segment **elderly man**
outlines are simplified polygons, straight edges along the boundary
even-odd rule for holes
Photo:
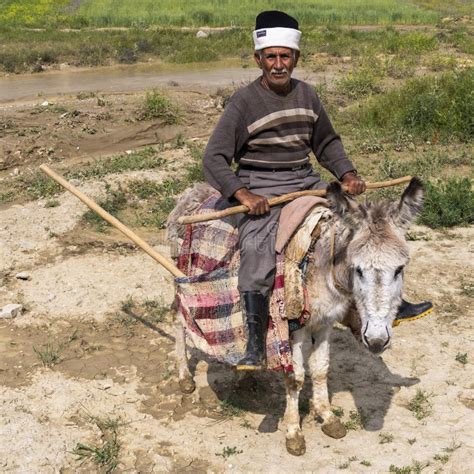
[[[296,191],[325,188],[325,184],[311,166],[308,154],[313,151],[320,165],[327,169],[348,188],[349,193],[356,195],[365,191],[366,186],[347,157],[339,136],[335,131],[313,87],[304,82],[292,79],[291,75],[298,62],[301,32],[295,19],[280,11],[268,11],[258,14],[253,35],[255,47],[255,61],[263,73],[259,78],[233,95],[211,137],[204,153],[204,169],[207,181],[226,198],[236,200],[249,208],[248,214],[242,217],[239,224],[239,245],[241,262],[238,285],[245,314],[248,333],[247,352],[236,368],[243,370],[255,370],[263,365],[265,354],[265,338],[269,315],[268,296],[273,286],[276,262],[275,255],[275,239],[281,207],[269,207],[268,198]],[[418,314],[422,308],[406,303],[409,307],[409,313]],[[233,160],[239,165],[235,174],[230,166]]]

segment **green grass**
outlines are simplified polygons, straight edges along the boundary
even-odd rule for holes
[[[147,93],[143,103],[142,108],[139,112],[139,118],[143,120],[159,119],[163,121],[164,124],[171,125],[179,123],[179,114],[176,106],[172,103],[170,99],[158,90],[154,90]]]
[[[100,202],[99,205],[107,212],[113,216],[116,217],[119,211],[125,208],[127,204],[127,197],[121,186],[115,189],[106,183],[106,199]],[[84,221],[94,226],[97,232],[104,232],[110,224],[92,210],[88,210],[83,217]]]
[[[363,429],[365,426],[368,420],[367,416],[360,410],[351,410],[349,414],[349,420],[344,423],[344,426],[349,430],[356,430]]]
[[[474,109],[474,69],[470,69],[457,73],[448,73],[435,77],[429,77],[414,79],[406,82],[402,87],[372,98],[361,108],[354,109],[352,114],[348,114],[348,118],[360,127],[380,129],[388,133],[396,134],[403,130],[420,139],[433,141],[442,140],[452,140],[471,141],[474,137],[474,117],[472,113]]]
[[[417,420],[421,420],[431,415],[432,411],[432,404],[430,400],[432,395],[420,389],[418,389],[415,396],[411,399],[409,403],[408,408],[413,414]]]
[[[334,0],[330,2],[323,0],[301,0],[290,4],[284,0],[274,0],[270,2],[262,0],[242,0],[238,2],[230,0],[178,0],[171,2],[164,0],[137,0],[132,3],[126,0],[86,0],[79,2],[74,2],[69,6],[67,1],[44,0],[37,2],[30,0],[3,0],[4,7],[0,15],[0,23],[17,26],[26,26],[43,27],[47,24],[78,27],[91,26],[115,26],[144,27],[152,25],[198,26],[207,25],[213,26],[254,25],[256,13],[268,9],[282,9],[292,14],[304,25],[335,23],[355,24],[434,23],[441,17],[430,4],[429,9],[419,8],[410,1],[380,0]]]
[[[468,362],[468,357],[467,353],[457,353],[456,357],[455,358],[456,361],[463,365],[466,365]]]
[[[50,368],[59,363],[61,359],[60,355],[64,347],[61,344],[57,345],[51,343],[47,343],[38,348],[33,345],[33,350],[37,355],[43,365]]]
[[[214,455],[219,456],[225,459],[229,458],[231,456],[243,453],[243,451],[242,450],[238,450],[235,446],[233,447],[227,446],[223,448],[221,452],[214,453],[216,454]]]
[[[422,214],[419,219],[419,222],[433,228],[448,227],[468,225],[474,223],[474,193],[470,179],[464,178],[452,177],[443,182],[425,182],[425,201]]]
[[[120,449],[120,444],[118,440],[118,428],[123,424],[120,419],[115,419],[108,417],[103,418],[99,417],[90,417],[89,421],[94,423],[98,427],[102,434],[100,443],[96,445],[81,443],[77,443],[71,453],[76,456],[77,460],[83,462],[88,460],[97,466],[102,472],[111,473],[117,468]]]

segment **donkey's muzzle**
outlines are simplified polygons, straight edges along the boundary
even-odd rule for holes
[[[368,325],[367,325],[362,335],[363,342],[370,351],[375,354],[379,354],[383,352],[389,346],[391,341],[391,337],[389,331],[386,329],[385,337],[371,337],[367,334],[368,330]]]

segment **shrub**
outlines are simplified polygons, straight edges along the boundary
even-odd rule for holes
[[[375,76],[369,71],[365,69],[360,70],[350,74],[337,83],[337,91],[351,99],[356,100],[368,95],[380,93],[381,89]]]
[[[422,214],[419,219],[421,223],[433,228],[446,227],[450,227],[458,225],[466,225],[474,223],[474,193],[471,187],[471,181],[467,178],[459,178],[453,177],[443,182],[433,183],[427,182],[425,185],[425,202]]]
[[[472,113],[474,109],[474,68],[456,73],[447,73],[438,77],[429,77],[416,79],[409,81],[403,86],[384,95],[375,97],[368,101],[365,106],[352,112],[349,118],[358,120],[361,125],[368,127],[377,127],[394,132],[398,132],[403,129],[424,139],[432,139],[437,137],[448,138],[454,137],[467,141],[474,137],[474,117]]]
[[[143,105],[143,109],[140,114],[140,119],[162,119],[165,124],[170,125],[178,123],[179,119],[177,109],[166,96],[157,90],[153,90],[152,92],[147,93]]]

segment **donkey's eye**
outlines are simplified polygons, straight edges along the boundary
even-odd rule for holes
[[[395,271],[394,277],[396,278],[403,270],[404,268],[403,264],[402,266],[399,266]]]
[[[360,267],[356,267],[355,270],[358,276],[362,278],[363,277],[363,273]]]

